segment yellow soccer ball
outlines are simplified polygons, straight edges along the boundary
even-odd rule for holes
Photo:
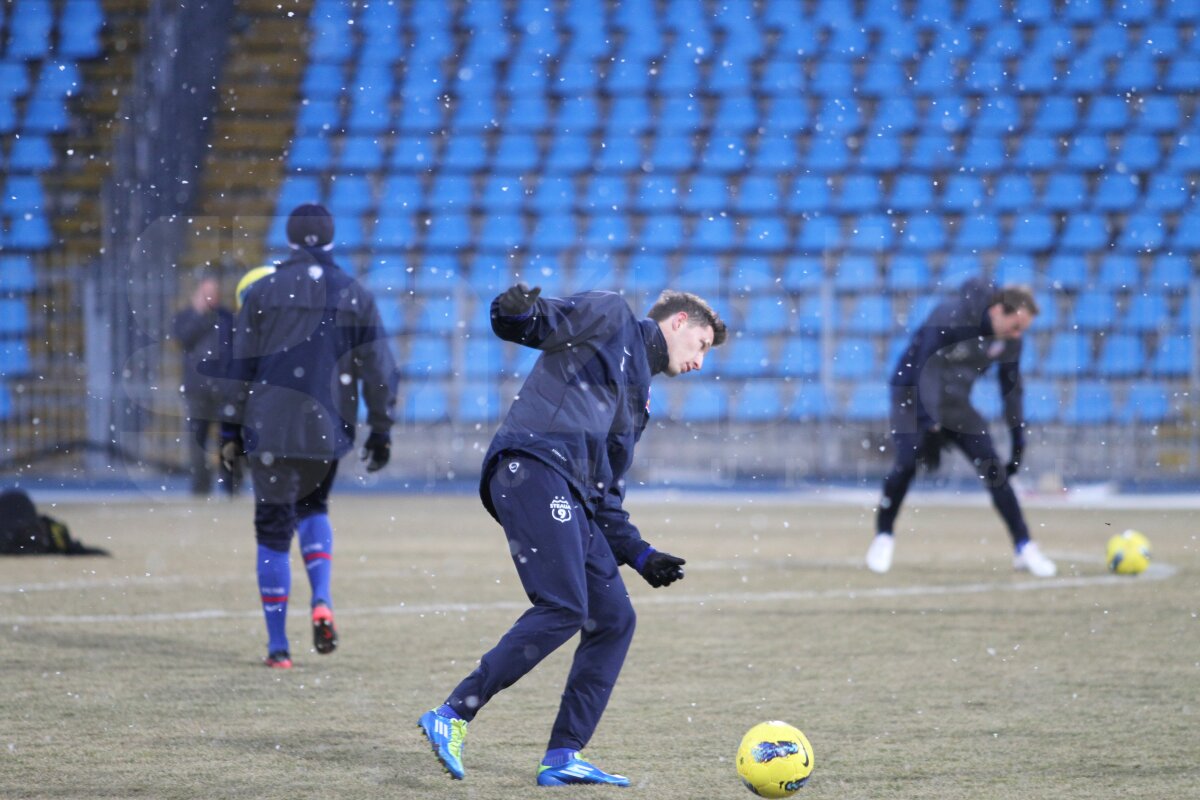
[[[806,784],[813,769],[814,759],[812,748],[805,735],[792,725],[779,721],[766,721],[753,726],[743,737],[737,752],[737,770],[745,786],[756,795],[769,798],[784,798],[793,794]]]
[[[245,297],[251,287],[255,283],[263,278],[273,274],[276,270],[275,265],[263,265],[250,270],[240,279],[236,287],[235,293],[236,299],[236,306],[239,311],[243,305]]]
[[[1130,529],[1109,539],[1106,551],[1106,562],[1110,571],[1120,574],[1140,574],[1148,568],[1151,560],[1151,546],[1149,540],[1141,532]]]

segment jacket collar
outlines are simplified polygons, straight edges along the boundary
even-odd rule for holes
[[[658,374],[666,369],[669,363],[669,355],[666,340],[658,323],[650,319],[645,319],[640,321],[643,331],[643,335],[646,345],[648,359],[652,375]]]

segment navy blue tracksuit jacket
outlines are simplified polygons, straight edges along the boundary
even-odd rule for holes
[[[235,407],[249,453],[335,462],[353,447],[361,390],[372,432],[389,433],[398,377],[372,295],[324,254],[298,250],[272,274],[251,286],[235,324],[232,376],[244,389]]]
[[[995,337],[987,313],[996,287],[983,279],[973,278],[963,283],[958,291],[937,305],[913,336],[909,344],[896,363],[889,380],[892,387],[916,390],[916,422],[919,430],[929,430],[935,423],[961,431],[963,422],[977,416],[970,408],[970,394],[975,381],[994,364],[998,364],[998,376],[1007,425],[1011,428],[1023,424],[1023,391],[1020,374],[1021,340],[1000,340]]]
[[[612,292],[592,291],[564,298],[539,298],[529,315],[517,318],[500,316],[495,300],[491,309],[492,328],[500,338],[543,351],[495,436],[485,457],[481,494],[485,507],[495,516],[488,487],[489,477],[504,452],[529,455],[561,474],[604,533],[619,563],[632,564],[648,546],[623,510],[624,477],[633,460],[634,449],[647,424],[651,376],[667,366],[666,343],[655,321],[637,318],[622,297]]]

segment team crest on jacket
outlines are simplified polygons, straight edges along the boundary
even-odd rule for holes
[[[572,518],[572,511],[570,503],[564,497],[555,496],[550,504],[550,508],[553,519],[561,523],[569,522]]]

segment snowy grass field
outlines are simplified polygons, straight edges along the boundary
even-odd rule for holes
[[[1191,798],[1200,782],[1200,514],[1194,510],[1035,508],[1028,515],[1045,551],[1060,562],[1060,577],[1042,581],[1012,572],[1006,536],[981,491],[978,506],[937,506],[914,497],[901,517],[895,568],[882,577],[860,566],[871,532],[871,509],[857,505],[782,503],[767,496],[639,501],[634,491],[629,506],[648,540],[689,560],[685,581],[658,591],[624,569],[639,617],[637,635],[608,711],[585,756],[632,779],[632,788],[538,789],[533,782],[574,645],[569,645],[491,703],[471,726],[466,749],[467,780],[454,783],[441,772],[414,723],[419,714],[438,703],[526,606],[501,533],[473,497],[335,495],[334,593],[342,646],[330,657],[310,651],[307,581],[295,555],[290,627],[296,669],[284,673],[259,666],[265,639],[254,578],[250,500],[197,505],[182,499],[61,504],[53,509],[85,543],[111,548],[110,559],[0,558],[0,798],[46,798],[475,798],[524,800],[541,792],[563,797],[746,798],[732,761],[743,731],[760,720],[781,718],[805,730],[815,749],[816,771],[798,798],[1024,799]],[[1140,528],[1155,544],[1155,566],[1137,578],[1109,577],[1102,564],[1105,540],[1126,527]]]

